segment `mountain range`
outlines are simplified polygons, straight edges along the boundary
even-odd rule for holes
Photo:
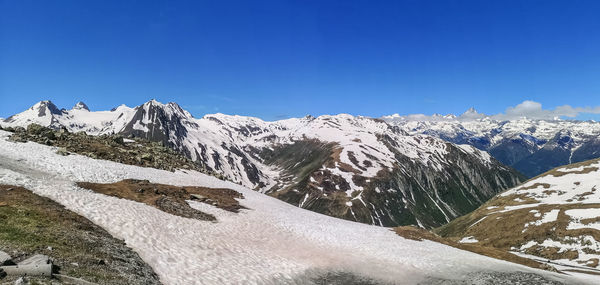
[[[588,160],[600,157],[600,123],[593,121],[562,120],[557,118],[550,120],[529,119],[525,117],[508,119],[496,116],[486,116],[471,108],[460,116],[449,115],[417,116],[413,115],[405,116],[396,115],[386,116],[382,119],[412,135],[425,134],[458,144],[468,144],[485,151],[504,164],[517,170],[528,177],[533,177],[559,166]]]
[[[64,128],[72,132],[85,132],[92,135],[117,134],[160,142],[182,153],[210,172],[229,180],[303,208],[345,219],[382,226],[390,226],[414,224],[426,228],[437,227],[473,210],[501,191],[516,185],[525,178],[509,167],[505,166],[486,152],[467,144],[457,144],[426,134],[410,133],[401,126],[388,123],[384,120],[343,114],[314,117],[310,116],[270,122],[251,117],[210,114],[197,119],[174,102],[165,104],[152,100],[133,108],[122,105],[109,111],[92,111],[83,103],[78,103],[71,110],[60,109],[49,101],[41,101],[25,111],[0,121],[2,127],[23,127],[33,123],[57,129]]]

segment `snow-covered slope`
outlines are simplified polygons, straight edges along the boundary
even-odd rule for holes
[[[493,195],[518,183],[520,175],[491,158],[487,153],[467,145],[457,145],[426,135],[411,135],[380,120],[343,114],[332,116],[308,117],[269,122],[250,117],[213,114],[196,119],[174,102],[165,104],[153,100],[134,108],[121,107],[109,112],[91,112],[84,108],[51,112],[39,111],[42,106],[56,110],[50,102],[42,102],[22,113],[9,118],[1,125],[24,126],[32,121],[56,128],[63,126],[72,131],[85,131],[92,134],[117,133],[159,141],[183,153],[206,168],[232,181],[271,195],[298,206],[345,219],[386,226],[416,224],[425,227],[437,226],[474,209]]]
[[[103,111],[91,112],[86,105],[82,102],[77,103],[71,110],[59,109],[50,101],[41,101],[28,109],[18,114],[12,116],[0,122],[0,126],[9,127],[25,126],[34,123],[44,126],[55,128],[65,127],[71,131],[84,131],[93,134],[101,134],[114,132],[123,128],[125,123],[130,121],[134,109],[122,105],[110,111]]]
[[[8,133],[0,130],[0,183],[20,185],[58,202],[104,228],[116,237],[121,238],[151,266],[165,284],[307,284],[308,280],[324,272],[345,272],[395,284],[428,284],[439,281],[472,283],[504,272],[503,278],[522,276],[520,281],[531,284],[542,284],[550,279],[562,281],[566,284],[578,284],[578,280],[569,276],[540,271],[474,254],[429,241],[420,242],[401,238],[389,229],[341,220],[301,209],[244,187],[195,172],[170,172],[126,165],[74,155],[58,156],[55,148],[32,143],[16,143],[7,141]],[[168,214],[145,204],[100,194],[79,188],[73,181],[85,181],[107,183],[127,178],[147,179],[152,182],[176,185],[191,185],[234,189],[246,197],[239,202],[249,209],[236,214],[203,204],[189,202],[195,206],[218,217],[217,223],[184,218]]]
[[[459,116],[417,116],[413,115],[405,116],[396,115],[386,116],[382,118],[410,134],[428,134],[455,143],[472,145],[489,153],[504,164],[515,168],[527,176],[532,177],[558,166],[583,161],[600,157],[600,123],[592,121],[538,120],[523,118],[511,120],[505,120],[477,113],[473,108]]]
[[[519,186],[504,192],[491,200],[472,213],[457,219],[440,229],[441,235],[459,238],[469,238],[482,245],[496,247],[565,265],[577,267],[600,273],[600,180],[600,160],[597,159],[557,168],[533,179]]]

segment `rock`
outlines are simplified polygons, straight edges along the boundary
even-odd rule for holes
[[[3,269],[0,268],[0,279],[4,278],[7,274],[5,273]]]
[[[44,129],[44,127],[38,124],[31,124],[27,126],[27,132],[30,134],[39,135]]]
[[[12,257],[8,254],[3,251],[0,251],[0,266],[3,265],[4,265],[8,262],[12,261]]]
[[[26,285],[30,284],[28,280],[24,277],[22,277],[18,278],[15,282],[14,285]]]
[[[53,131],[49,129],[45,130],[44,130],[42,134],[41,135],[41,136],[46,138],[50,140],[52,140],[56,139],[56,137],[54,131]]]
[[[60,155],[66,156],[70,154],[67,150],[66,148],[62,147],[60,148],[55,152]]]
[[[190,195],[192,200],[204,201],[208,199],[208,198],[202,195],[196,194],[192,194]]]
[[[29,258],[18,263],[19,266],[28,265],[37,265],[50,264],[51,262],[50,257],[41,254],[37,254]]]
[[[124,143],[124,138],[120,136],[117,136],[113,138],[113,140],[115,143],[123,145]]]
[[[12,265],[4,266],[0,267],[7,275],[14,276],[39,276],[52,277],[52,266],[53,266],[49,257],[45,255],[37,254],[21,262],[16,265]],[[27,283],[19,283],[22,284],[29,284]]]

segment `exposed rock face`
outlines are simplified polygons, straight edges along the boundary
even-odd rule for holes
[[[90,111],[87,105],[81,101],[74,105],[75,106],[71,109],[76,110],[83,110]]]
[[[97,135],[112,133],[142,138],[162,143],[191,159],[202,169],[218,174],[227,179],[268,194],[298,206],[326,214],[355,221],[385,226],[414,224],[429,228],[440,225],[475,208],[499,191],[515,185],[522,179],[521,175],[492,158],[486,153],[470,146],[460,146],[426,135],[412,135],[381,120],[343,114],[330,116],[296,118],[267,123],[257,118],[216,114],[197,119],[174,103],[163,104],[152,100],[135,108],[120,107],[110,112],[85,112],[88,119],[80,119],[79,111],[69,111],[57,119],[63,126],[72,131],[83,131]],[[15,116],[18,120],[8,123],[36,121],[35,116],[26,112]],[[90,116],[99,120],[89,120]]]

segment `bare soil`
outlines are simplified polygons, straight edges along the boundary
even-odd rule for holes
[[[244,199],[243,194],[230,189],[213,188],[189,186],[176,186],[151,183],[147,180],[140,180],[128,179],[113,183],[104,184],[100,183],[78,182],[77,186],[107,195],[131,200],[143,203],[157,208],[165,212],[179,216],[201,220],[210,221],[217,221],[214,216],[200,211],[190,207],[186,200],[196,200],[200,202],[209,204],[224,210],[236,213],[241,209],[246,209],[235,199]]]

